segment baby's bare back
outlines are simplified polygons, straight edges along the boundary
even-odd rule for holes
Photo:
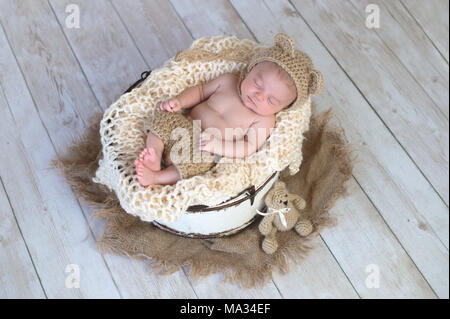
[[[189,113],[192,118],[196,120],[201,120],[201,125],[202,129],[215,128],[220,131],[223,139],[229,140],[242,138],[253,123],[261,117],[261,116],[245,107],[238,94],[237,87],[237,77],[228,77],[213,94],[206,100],[189,109]],[[225,128],[232,128],[234,133],[231,137],[229,131],[225,133]]]

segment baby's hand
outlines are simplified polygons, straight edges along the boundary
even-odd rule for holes
[[[164,111],[171,112],[176,112],[181,109],[181,105],[180,101],[176,98],[172,98],[162,102],[160,105],[160,109]]]
[[[203,132],[200,136],[199,149],[203,151],[207,151],[208,152],[213,153],[215,149],[217,146],[216,145],[218,144],[218,140],[214,135],[207,132]]]

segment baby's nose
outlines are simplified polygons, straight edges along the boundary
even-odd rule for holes
[[[262,101],[260,100],[264,99],[263,93],[259,91],[258,90],[255,94],[255,98],[259,101]]]

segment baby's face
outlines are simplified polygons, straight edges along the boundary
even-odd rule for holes
[[[278,112],[290,104],[296,98],[296,91],[295,86],[289,87],[286,81],[281,80],[277,70],[277,66],[272,62],[265,61],[255,65],[242,82],[241,87],[242,99],[245,106],[260,115],[270,115]]]

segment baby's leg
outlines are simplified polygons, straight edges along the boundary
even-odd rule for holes
[[[176,183],[180,179],[180,175],[178,171],[174,165],[171,165],[165,169],[157,171],[153,171],[144,166],[141,162],[136,163],[137,178],[140,184],[145,187],[151,185],[171,185]]]
[[[158,136],[151,132],[149,132],[147,137],[146,144],[146,148],[140,153],[139,159],[143,164],[147,168],[154,171],[159,171],[161,168],[161,157],[164,149],[164,145],[162,141]]]

